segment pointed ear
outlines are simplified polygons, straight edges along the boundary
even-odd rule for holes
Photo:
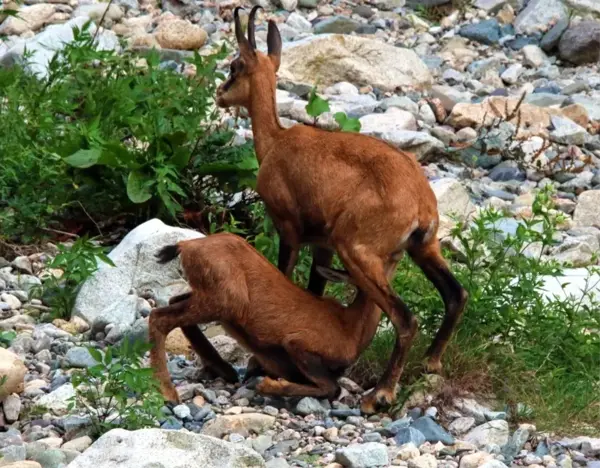
[[[267,39],[268,51],[268,55],[272,62],[274,66],[276,71],[279,69],[281,57],[282,43],[281,37],[278,29],[275,23],[271,19],[268,24],[268,32]]]
[[[317,266],[316,269],[319,274],[324,278],[331,282],[338,283],[351,283],[351,277],[346,271],[329,268],[321,266]]]

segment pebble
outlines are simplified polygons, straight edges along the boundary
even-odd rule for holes
[[[191,412],[190,408],[186,405],[178,405],[173,408],[173,413],[180,419],[185,420],[191,418]]]

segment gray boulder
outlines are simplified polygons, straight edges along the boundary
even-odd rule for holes
[[[430,72],[425,64],[413,50],[398,47],[375,40],[355,36],[336,34],[322,34],[284,45],[281,68],[278,73],[280,80],[307,84],[319,83],[323,88],[345,81],[358,85],[371,85],[385,91],[392,91],[399,87],[413,87],[423,88],[431,84],[432,78]]]
[[[371,442],[373,443],[368,443],[352,445],[341,449],[336,452],[336,461],[345,467],[356,468],[364,468],[388,466],[389,462],[389,458],[385,444]]]
[[[516,32],[522,34],[531,34],[547,30],[549,24],[563,20],[568,17],[568,11],[562,0],[530,0],[526,8],[516,17],[514,25]]]
[[[326,34],[330,33],[337,34],[349,34],[357,30],[360,25],[360,23],[350,18],[342,16],[334,16],[321,21],[315,25],[314,30],[316,34]]]
[[[179,261],[173,261],[161,266],[157,263],[155,255],[163,247],[183,240],[203,237],[201,233],[191,230],[168,226],[158,219],[153,219],[142,224],[129,233],[115,249],[108,255],[114,263],[115,267],[102,263],[98,270],[82,287],[78,294],[73,313],[92,325],[100,328],[110,323],[126,326],[131,326],[146,303],[140,296],[153,296],[159,305],[164,305],[170,297],[186,290],[187,284],[179,271]]]
[[[596,0],[565,0],[566,4],[577,11],[584,12],[588,12],[593,14],[600,15],[600,3]]]
[[[463,436],[464,441],[473,444],[479,448],[482,448],[490,444],[495,444],[501,447],[505,445],[509,440],[509,430],[508,423],[503,420],[495,420],[476,427]]]
[[[99,438],[91,447],[69,464],[67,468],[140,468],[147,467],[196,468],[264,468],[265,464],[261,456],[251,449],[241,444],[234,444],[211,437],[184,432],[156,429],[145,429],[134,431],[114,429]]]
[[[559,55],[564,60],[579,65],[597,62],[600,60],[600,22],[592,21],[583,21],[570,27],[562,36],[559,43]]]
[[[442,152],[445,148],[442,142],[428,133],[424,132],[405,130],[396,130],[396,131],[377,133],[373,134],[399,149],[412,153],[420,160],[424,159],[432,155]]]
[[[501,31],[499,23],[496,19],[490,19],[474,24],[469,24],[462,27],[458,34],[471,40],[485,44],[493,44],[498,43],[501,37]]]

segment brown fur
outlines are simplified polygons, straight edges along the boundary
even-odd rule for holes
[[[166,365],[164,342],[170,331],[180,326],[206,365],[219,375],[230,381],[238,380],[235,370],[221,358],[196,325],[217,320],[244,347],[253,354],[255,359],[270,377],[284,379],[279,382],[268,377],[258,387],[259,391],[268,394],[331,397],[338,391],[337,379],[346,368],[353,364],[372,339],[380,319],[381,311],[359,291],[353,303],[345,308],[334,300],[315,296],[295,285],[243,239],[233,234],[224,233],[177,243],[182,265],[192,290],[191,294],[175,297],[168,306],[152,310],[149,321],[149,334],[154,346],[151,352],[151,361],[165,398],[178,402],[177,394],[171,382]],[[163,250],[171,253],[169,257],[162,256],[162,262],[177,254],[171,245]]]
[[[441,371],[440,360],[450,336],[464,309],[467,293],[451,274],[441,253],[437,236],[438,222],[437,201],[421,168],[413,155],[396,149],[381,140],[360,134],[332,132],[304,125],[283,129],[278,119],[275,100],[276,74],[280,61],[281,41],[275,24],[269,21],[268,44],[270,53],[266,55],[250,47],[252,42],[237,33],[240,55],[232,64],[232,74],[217,92],[217,104],[222,107],[241,106],[247,108],[251,117],[256,153],[260,165],[257,188],[281,236],[279,267],[287,276],[291,275],[303,243],[317,246],[309,287],[313,293],[322,294],[326,282],[316,275],[317,262],[328,267],[333,251],[337,252],[353,279],[387,314],[397,331],[397,342],[386,372],[373,393],[365,398],[362,407],[365,412],[374,412],[377,404],[390,404],[395,396],[395,387],[401,375],[406,356],[417,330],[416,319],[390,286],[388,278],[404,251],[408,252],[440,292],[446,305],[446,317],[428,352],[428,371]],[[236,31],[241,31],[236,9]],[[250,14],[250,24],[254,19],[256,6]]]

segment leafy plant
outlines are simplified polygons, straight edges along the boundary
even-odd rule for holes
[[[92,222],[89,212],[98,220],[126,216],[137,220],[155,216],[172,218],[182,211],[182,201],[199,198],[194,192],[199,174],[228,178],[232,173],[240,177],[237,185],[251,186],[256,163],[247,145],[239,149],[230,143],[234,135],[211,123],[218,119],[213,99],[220,74],[216,69],[216,63],[227,54],[224,48],[207,57],[196,54],[188,60],[188,66],[195,68],[195,76],[190,77],[161,65],[159,53],[154,50],[141,58],[130,50],[118,55],[115,51],[99,50],[94,38],[85,27],[74,31],[74,40],[57,53],[50,62],[47,76],[38,78],[28,72],[28,59],[23,65],[0,69],[0,219],[4,236],[30,242],[40,229],[61,228],[61,222],[78,225]]]
[[[4,348],[8,348],[16,336],[16,332],[10,330],[8,331],[0,331],[0,346]]]
[[[451,268],[470,295],[467,307],[444,360],[450,384],[460,391],[492,392],[509,406],[525,405],[533,409],[538,426],[558,430],[587,424],[598,429],[597,410],[599,406],[597,369],[600,365],[600,316],[600,299],[592,292],[598,285],[591,271],[581,297],[549,297],[544,288],[548,278],[560,278],[566,273],[563,266],[546,258],[544,254],[554,244],[557,227],[562,221],[562,215],[552,209],[552,188],[548,187],[538,193],[532,208],[533,218],[518,221],[506,218],[494,210],[485,210],[469,223],[458,223],[452,234],[454,248],[447,256],[453,258]],[[437,292],[411,261],[404,260],[394,278],[393,285],[419,319],[421,334],[416,343],[408,364],[405,378],[410,379],[420,375],[422,355],[440,326],[443,312],[443,305]],[[383,328],[354,370],[355,377],[370,380],[382,372],[394,343],[394,332],[388,327]],[[514,417],[524,417],[525,413],[513,411]]]
[[[330,107],[328,101],[324,99],[317,95],[316,86],[312,88],[306,108],[307,113],[311,116],[315,118],[315,123],[318,116],[326,112],[330,112]]]
[[[315,125],[318,117],[322,114],[330,111],[330,106],[328,101],[317,95],[316,91],[316,87],[313,87],[309,96],[308,102],[306,106],[307,115],[314,117]],[[359,132],[361,128],[360,119],[348,117],[344,112],[337,112],[334,116],[334,118],[339,125],[342,132]]]
[[[337,112],[333,117],[340,126],[340,130],[344,132],[360,132],[361,126],[359,119],[355,118],[350,118],[343,112]]]
[[[98,269],[98,260],[114,267],[113,261],[106,255],[104,248],[94,243],[94,239],[89,239],[85,236],[76,240],[70,247],[62,244],[58,246],[59,252],[47,266],[51,273],[41,286],[32,289],[32,296],[41,298],[52,308],[53,316],[61,318],[69,318],[75,303],[77,294],[81,286]],[[57,272],[62,271],[62,276]]]
[[[163,398],[159,390],[159,384],[153,375],[153,369],[143,367],[142,360],[145,353],[151,348],[150,344],[137,341],[124,340],[118,348],[108,347],[103,351],[93,348],[87,348],[97,364],[84,370],[75,372],[72,376],[72,383],[76,393],[69,401],[69,411],[73,414],[87,414],[90,418],[94,431],[98,436],[116,427],[132,430],[155,426],[160,418]]]

